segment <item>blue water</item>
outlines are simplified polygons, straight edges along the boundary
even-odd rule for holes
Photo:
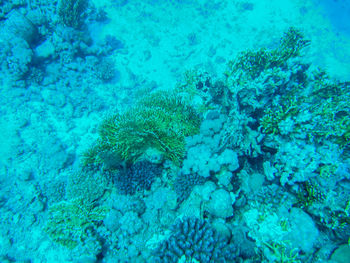
[[[132,0],[68,0],[38,1],[0,1],[0,217],[0,262],[152,262],[350,262],[350,81],[350,1],[312,0],[300,1],[210,0],[148,1]]]
[[[349,20],[350,14],[350,1],[330,0],[326,1],[315,1],[315,4],[320,6],[323,14],[331,22],[334,27],[334,30],[349,35],[350,33],[350,24]]]

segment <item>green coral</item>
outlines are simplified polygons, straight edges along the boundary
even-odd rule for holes
[[[267,134],[279,134],[280,132],[279,124],[288,118],[293,118],[291,117],[296,116],[299,111],[297,104],[295,99],[288,99],[284,105],[279,105],[278,104],[277,109],[272,110],[271,108],[268,108],[265,112],[264,116],[261,118],[260,123],[263,132]]]
[[[82,166],[85,167],[95,166],[97,167],[101,165],[102,165],[103,161],[99,156],[100,151],[102,150],[100,146],[101,145],[95,144],[94,145],[87,149],[82,155]]]
[[[251,79],[257,78],[264,70],[269,69],[280,66],[285,63],[289,59],[295,57],[300,56],[302,49],[309,45],[310,41],[304,39],[303,34],[298,30],[292,27],[287,31],[281,39],[280,44],[277,48],[269,50],[264,48],[257,50],[259,51],[252,50],[248,51],[244,51],[239,54],[236,59],[228,63],[229,69],[226,73],[227,76],[231,75],[235,72],[242,71]]]
[[[185,70],[183,77],[183,81],[177,84],[175,91],[177,92],[177,96],[184,102],[192,104],[196,111],[200,113],[204,113],[211,109],[213,109],[213,105],[211,105],[213,97],[213,85],[211,77],[208,73],[200,69]],[[209,95],[206,89],[210,89],[209,90],[210,95]]]
[[[61,21],[64,25],[78,29],[82,26],[83,21],[88,5],[88,0],[60,0],[59,4],[58,5],[58,14]]]
[[[298,259],[299,256],[298,249],[296,249],[288,250],[286,245],[282,242],[279,243],[277,242],[270,243],[264,242],[264,244],[268,250],[265,250],[265,256],[269,256],[268,257],[269,262],[282,263],[299,263],[302,261]]]
[[[324,211],[324,215],[320,218],[320,222],[325,226],[336,231],[344,228],[350,225],[350,201],[347,201],[344,208],[340,207],[336,209],[327,209]]]
[[[321,202],[325,200],[326,198],[325,194],[321,191],[318,185],[309,181],[307,181],[300,185],[300,187],[297,196],[298,201],[298,205],[302,208],[308,207],[310,206],[316,202]]]
[[[350,143],[350,84],[338,82],[329,78],[324,72],[313,72],[303,85],[296,85],[288,91],[285,95],[279,96],[275,104],[267,108],[263,116],[260,120],[260,124],[264,133],[271,134],[280,134],[279,124],[288,117],[292,118],[295,123],[293,132],[303,133],[312,141],[316,141],[321,142],[325,140],[330,140],[338,145],[342,148],[347,148]],[[304,117],[306,112],[310,117],[308,119],[298,117],[301,112]],[[292,101],[290,98],[294,98]]]
[[[80,170],[72,172],[67,176],[66,193],[66,198],[69,200],[74,199],[80,197],[82,201],[87,205],[84,206],[89,206],[98,200],[100,200],[107,196],[109,188],[109,182],[107,177],[103,175],[101,171],[91,171],[87,169],[82,169],[84,170]]]
[[[286,61],[291,58],[300,56],[302,52],[302,51],[306,46],[310,45],[310,40],[308,40],[304,39],[304,36],[301,31],[293,27],[292,27],[288,29],[288,30],[284,35],[281,40],[281,42],[278,48],[277,53],[279,54],[278,59],[279,62]]]
[[[337,163],[333,163],[331,164],[324,164],[319,167],[318,171],[321,177],[324,178],[328,178],[335,174],[339,166],[339,164]]]
[[[313,104],[310,109],[314,114],[317,124],[312,131],[315,136],[329,138],[339,145],[343,148],[347,147],[350,143],[350,83],[342,83],[332,80],[324,73],[322,73],[319,79],[315,83],[312,94],[308,99],[308,101],[312,100]]]
[[[130,108],[122,113],[118,113],[107,118],[102,124],[99,130],[100,137],[97,144],[90,149],[85,155],[84,164],[97,163],[104,163],[104,158],[100,157],[109,153],[109,155],[120,156],[121,160],[128,162],[134,162],[138,159],[145,153],[147,149],[153,148],[162,153],[167,159],[172,160],[175,164],[179,164],[183,158],[185,153],[185,137],[196,134],[199,130],[200,120],[199,116],[193,108],[181,100],[177,95],[173,93],[166,95],[160,92],[156,92],[140,99],[136,106]]]
[[[79,244],[85,242],[96,228],[98,223],[103,220],[109,210],[104,207],[98,206],[92,203],[88,205],[82,198],[71,200],[70,202],[66,201],[61,202],[54,205],[49,209],[49,216],[48,221],[44,229],[47,234],[49,235],[52,240],[68,248],[73,249]]]
[[[107,207],[101,206],[96,203],[101,201],[106,194],[108,187],[107,178],[102,175],[100,171],[92,171],[85,169],[69,173],[67,178],[66,195],[67,201],[63,201],[52,205],[49,209],[46,225],[44,229],[45,231],[53,241],[70,249],[72,249],[81,244],[88,249],[90,242],[97,239],[96,231],[98,226],[107,214],[109,210]]]

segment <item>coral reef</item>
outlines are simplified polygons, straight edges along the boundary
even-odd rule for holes
[[[132,165],[124,171],[116,171],[114,175],[113,174],[113,179],[119,191],[124,194],[132,195],[139,191],[145,190],[149,190],[155,178],[161,175],[162,170],[160,166],[144,160],[145,161],[139,161]]]
[[[182,170],[182,174],[189,174],[194,173],[206,178],[214,174],[218,173],[225,167],[231,172],[236,170],[239,166],[237,153],[230,149],[221,150],[220,146],[220,142],[222,135],[222,127],[226,117],[216,111],[212,111],[207,114],[206,118],[202,123],[200,127],[200,133],[196,135],[187,138],[187,156],[183,163]]]
[[[93,146],[86,154],[84,164],[103,164],[102,154],[106,153],[116,155],[128,163],[136,162],[148,150],[152,148],[163,154],[165,158],[170,160],[179,165],[184,157],[185,151],[185,137],[192,135],[198,132],[199,128],[200,119],[197,113],[188,105],[182,102],[176,94],[165,95],[160,92],[156,92],[139,100],[136,106],[130,108],[125,112],[116,114],[106,119],[102,124],[100,128],[100,138],[97,143],[97,146]]]
[[[302,56],[310,42],[295,28],[288,29],[277,45],[267,38],[270,48],[258,48],[241,52],[225,66],[225,62],[241,43],[233,43],[229,37],[220,43],[205,41],[200,30],[190,27],[162,57],[168,38],[161,39],[162,10],[185,3],[196,3],[192,0],[178,1],[94,1],[102,8],[97,12],[89,0],[18,0],[8,1],[0,0],[0,67],[3,73],[0,85],[5,96],[0,111],[7,121],[2,121],[4,138],[15,138],[12,145],[3,140],[0,147],[1,155],[6,155],[0,174],[0,206],[3,223],[0,227],[0,262],[142,262],[325,262],[340,252],[341,245],[350,241],[350,150],[350,82],[335,81],[323,71],[315,68]],[[203,13],[212,22],[211,13],[226,5],[225,1],[206,1],[193,11]],[[179,60],[185,66],[199,63],[195,68],[185,72],[184,80],[170,91],[167,81],[181,76]],[[243,1],[230,7],[240,9],[243,17],[261,6]],[[141,10],[136,20],[141,26],[138,30],[126,14],[135,6]],[[166,32],[170,37],[172,27],[177,28],[182,19],[167,19]],[[104,27],[116,13],[120,14],[117,27]],[[162,63],[162,71],[154,71],[149,62]],[[226,24],[224,30],[239,32],[239,28]],[[155,14],[149,5],[162,4]],[[75,158],[93,141],[81,159]],[[101,123],[101,116],[107,112],[113,112]],[[143,22],[157,24],[155,30]],[[47,241],[47,236],[63,248]],[[15,112],[13,120],[8,116],[11,111]],[[197,60],[204,49],[206,55]]]
[[[95,234],[97,224],[103,220],[109,209],[93,204],[88,205],[81,199],[76,199],[69,202],[65,201],[56,204],[50,207],[49,212],[49,217],[46,225],[44,229],[48,234],[52,240],[68,248],[72,249],[85,241]]]
[[[81,197],[84,203],[91,204],[97,200],[101,200],[101,199],[110,187],[109,182],[106,176],[102,172],[98,171],[90,171],[86,169],[70,172],[67,179],[66,192],[66,197],[69,201],[78,197]]]
[[[223,189],[218,189],[211,193],[210,198],[210,199],[205,206],[205,210],[209,212],[212,216],[222,218],[227,218],[233,216],[233,207],[232,207],[235,200],[232,200],[230,193]]]
[[[286,63],[290,58],[298,57],[301,53],[304,48],[310,44],[310,40],[305,40],[303,35],[300,31],[295,28],[290,28],[284,35],[281,39],[279,46],[277,48],[269,50],[263,48],[257,51],[245,51],[238,55],[235,60],[231,61],[229,64],[229,71],[225,73],[228,76],[241,72],[246,79],[239,79],[239,82],[246,81],[249,79],[256,79],[265,71],[272,68],[281,67],[281,65]]]
[[[110,81],[116,76],[117,72],[116,68],[115,67],[114,61],[110,59],[103,59],[97,64],[95,69],[96,73],[96,76],[103,81],[106,82]]]
[[[88,0],[60,0],[58,6],[58,14],[60,19],[64,25],[78,29],[83,25],[84,17],[86,13],[88,6]]]
[[[194,218],[186,218],[182,220],[179,220],[173,225],[169,239],[161,243],[154,253],[155,255],[154,262],[178,262],[181,258],[185,257],[186,260],[194,260],[205,263],[208,262],[221,262],[234,261],[236,254],[236,250],[234,246],[229,244],[228,241],[223,238],[212,228],[208,222]]]
[[[295,86],[290,91],[276,99],[275,104],[267,108],[264,115],[261,120],[261,125],[265,133],[280,134],[285,135],[292,134],[306,134],[309,141],[316,141],[323,144],[326,140],[330,140],[344,148],[349,145],[350,132],[349,113],[349,106],[347,102],[350,96],[348,83],[340,83],[331,79],[323,72],[316,70],[308,72],[299,72],[300,75],[304,74],[304,79],[302,85]],[[286,121],[290,122],[290,127],[287,131],[283,131]]]
[[[180,204],[182,202],[189,197],[194,186],[203,184],[206,181],[204,177],[201,176],[196,173],[184,174],[180,172],[179,172],[175,180],[174,184],[174,188],[177,195],[177,199]]]

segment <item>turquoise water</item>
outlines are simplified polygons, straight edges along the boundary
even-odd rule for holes
[[[350,262],[350,117],[350,21],[350,1],[312,0],[226,1],[95,0],[19,1],[0,1],[0,95],[0,172],[0,262],[333,262]]]
[[[347,36],[350,32],[350,25],[347,18],[349,17],[350,13],[350,5],[349,1],[315,1],[316,4],[320,6],[323,14],[332,24],[334,28],[335,31],[340,31],[340,33],[347,34]]]

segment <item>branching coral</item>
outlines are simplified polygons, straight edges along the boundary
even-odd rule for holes
[[[302,49],[308,45],[310,41],[304,39],[301,32],[294,28],[290,28],[284,35],[281,39],[280,45],[276,49],[268,50],[263,48],[256,51],[245,51],[239,54],[235,60],[231,61],[228,65],[229,69],[226,73],[227,76],[233,75],[239,71],[243,71],[245,76],[251,79],[257,78],[264,70],[276,67],[278,67],[287,62],[288,59],[299,56],[301,53]]]
[[[100,138],[97,144],[90,149],[84,156],[85,164],[99,164],[104,162],[103,154],[118,156],[124,161],[133,163],[139,159],[149,148],[153,148],[163,154],[166,159],[172,160],[175,164],[179,164],[184,157],[185,149],[185,137],[195,134],[199,131],[200,119],[198,115],[192,107],[181,101],[176,94],[165,95],[160,92],[157,92],[140,99],[136,106],[130,108],[122,113],[118,113],[106,119],[102,124],[100,128]]]
[[[264,116],[260,120],[260,124],[264,133],[270,134],[280,134],[280,126],[282,122],[289,118],[293,121],[293,127],[292,132],[297,133],[305,133],[308,138],[312,141],[322,142],[325,140],[330,140],[337,144],[342,148],[348,147],[350,143],[350,91],[349,83],[342,83],[332,80],[323,72],[312,72],[304,85],[295,85],[294,88],[285,94],[276,98],[276,103],[265,110]]]
[[[323,73],[315,83],[312,94],[307,101],[311,101],[313,103],[310,107],[310,111],[314,113],[314,120],[317,121],[314,129],[311,131],[315,136],[329,138],[339,145],[344,148],[350,144],[350,83],[339,83],[333,80],[330,80],[327,75]]]
[[[287,118],[293,117],[296,116],[299,110],[298,108],[295,100],[287,100],[286,104],[281,106],[280,104],[275,110],[271,110],[270,108],[265,111],[265,115],[260,119],[262,129],[264,133],[270,134],[277,134],[281,132],[279,127],[281,122],[287,120]]]
[[[349,228],[350,224],[350,201],[347,201],[345,205],[341,205],[336,208],[332,208],[334,207],[324,209],[322,215],[318,217],[322,225],[330,229],[338,231],[342,230],[346,228]]]
[[[308,207],[315,203],[316,202],[321,202],[326,198],[325,194],[321,191],[319,186],[314,183],[310,181],[306,181],[302,184],[301,184],[297,195],[298,201],[298,205],[302,208]]]
[[[287,251],[286,245],[282,243],[269,243],[265,242],[264,244],[268,250],[265,250],[265,256],[269,256],[268,257],[269,262],[284,263],[301,263],[301,262],[298,258],[299,254],[297,249]]]
[[[58,5],[58,14],[60,19],[64,25],[78,29],[82,26],[84,16],[88,6],[88,0],[60,0],[59,4]]]
[[[231,243],[231,245],[212,228],[210,224],[206,221],[193,218],[185,218],[185,219],[177,221],[172,228],[172,233],[169,239],[161,243],[159,247],[154,251],[155,255],[154,262],[179,262],[179,260],[183,260],[184,257],[189,260],[196,260],[203,263],[210,262],[230,262],[234,260],[237,254],[237,249]]]

